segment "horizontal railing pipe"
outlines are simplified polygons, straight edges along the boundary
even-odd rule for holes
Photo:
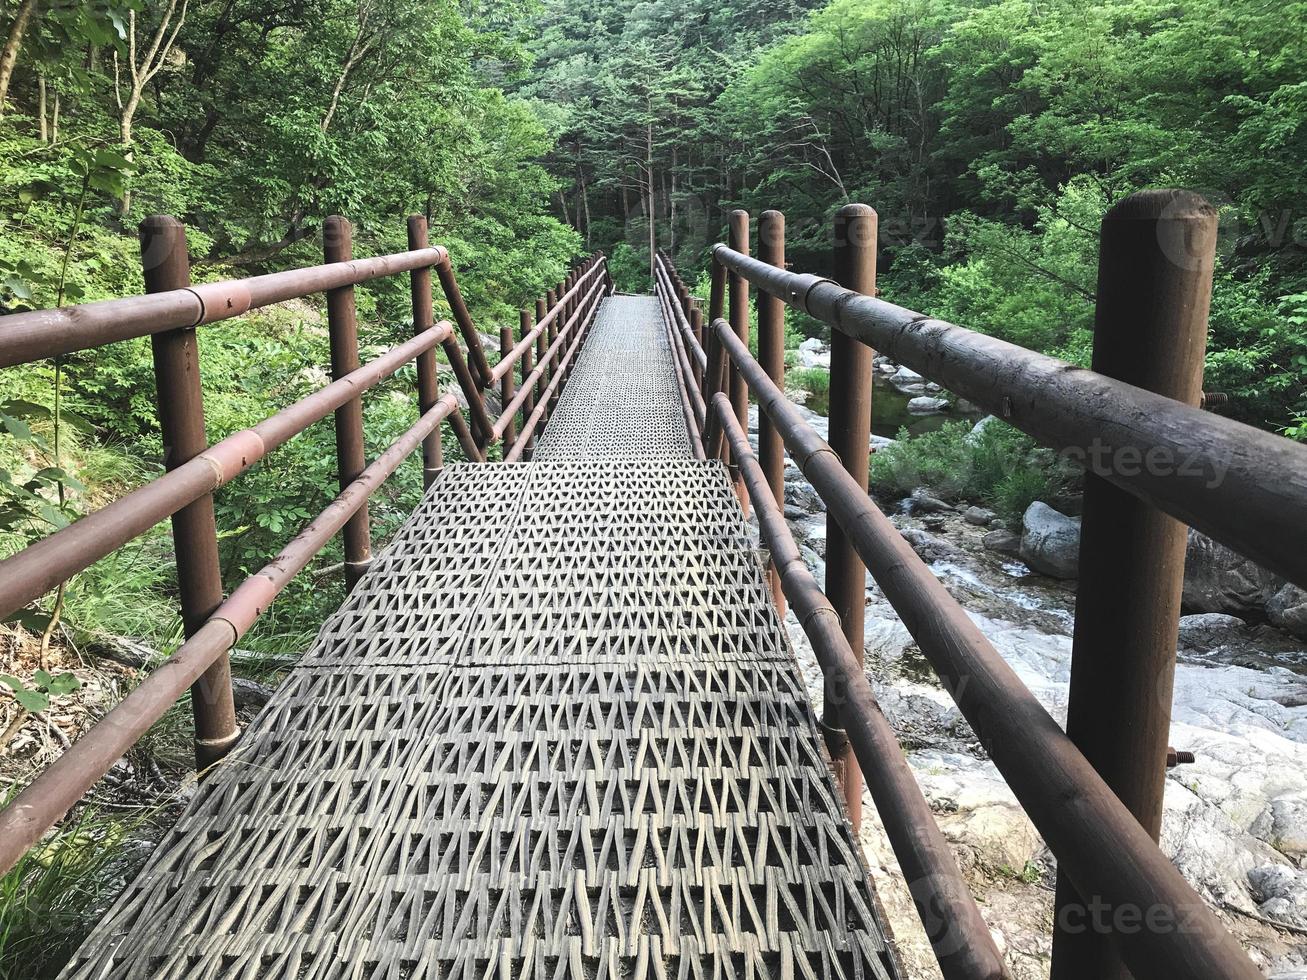
[[[1163,927],[1112,931],[1124,960],[1137,978],[1183,976],[1197,980],[1255,979],[1260,975],[1240,947],[1057,724],[897,530],[844,469],[834,451],[806,423],[723,319],[712,323],[712,332],[780,433],[792,459],[837,520],[1058,861],[1086,902],[1128,912],[1134,921],[1164,922]]]
[[[520,460],[528,439],[532,436],[547,412],[547,407],[556,395],[566,376],[567,369],[586,338],[589,326],[593,321],[593,315],[598,308],[598,299],[588,309],[584,307],[579,315],[580,322],[575,332],[575,337],[543,392],[530,416],[524,421],[518,441],[511,452],[505,455],[504,462],[514,462]],[[566,340],[568,335],[566,330],[560,333],[551,350]],[[599,287],[603,290],[604,286],[601,280]]]
[[[602,296],[603,286],[602,280],[592,284],[577,313],[566,321],[529,376],[523,382],[510,403],[502,407],[501,413],[493,428],[495,437],[500,438],[527,398],[532,386],[549,371],[566,344],[568,333],[579,323],[587,318]],[[554,305],[550,313],[563,309],[562,303]],[[561,372],[561,365],[552,371],[551,378]],[[539,397],[536,402],[547,401],[547,398]]]
[[[203,284],[153,294],[8,315],[0,319],[0,368],[7,367],[169,330],[202,325],[240,316],[248,311],[317,292],[349,286],[421,268],[436,266],[449,258],[446,248],[438,246],[406,252],[292,270],[244,279]]]
[[[198,498],[230,482],[298,433],[397,371],[400,367],[451,336],[451,324],[443,322],[250,428],[224,438],[193,459],[0,562],[0,616],[7,616],[75,575]]]
[[[1307,588],[1307,446],[1024,348],[846,289],[824,278],[778,269],[719,244],[713,248],[714,260],[763,290],[917,372],[1020,429],[1098,475],[1296,583]]]
[[[530,331],[522,336],[509,353],[501,358],[491,371],[492,381],[499,382],[513,367],[534,343],[537,337],[544,333],[561,311],[561,306],[555,306]],[[564,297],[566,299],[575,299],[583,293],[589,297],[591,290],[591,281],[601,270],[604,264],[601,258],[596,264],[586,271]]]
[[[994,941],[910,768],[895,733],[884,716],[861,666],[843,633],[838,615],[804,562],[760,464],[737,420],[729,398],[719,391],[711,405],[739,465],[754,506],[762,536],[781,581],[782,588],[810,642],[830,688],[841,694],[843,723],[924,926],[946,980],[986,980],[1008,976]]]
[[[191,638],[148,674],[146,678],[0,811],[0,875],[8,871],[48,828],[54,825],[190,687],[211,663],[234,645],[296,574],[301,571],[368,498],[446,417],[460,416],[453,395],[446,395],[340,493],[328,507],[259,572],[247,578]]]

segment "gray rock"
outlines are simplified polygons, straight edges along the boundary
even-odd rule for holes
[[[799,350],[803,351],[818,352],[822,351],[826,346],[820,338],[814,337],[806,339],[799,344]]]
[[[1020,554],[1021,537],[1014,532],[1004,529],[995,529],[984,535],[981,542],[986,549],[1008,555],[1016,555]]]
[[[995,425],[1001,425],[1005,424],[998,418],[991,415],[987,415],[976,422],[965,439],[969,442],[973,442],[977,441],[980,435],[989,427]]]
[[[963,514],[963,519],[969,523],[978,526],[989,526],[997,518],[995,512],[989,509],[976,506],[971,506],[966,509]]]
[[[1292,583],[1288,583],[1273,595],[1266,605],[1267,618],[1273,625],[1303,639],[1307,639],[1307,592]]]
[[[1064,515],[1040,501],[1034,501],[1023,515],[1023,530],[1020,549],[1021,559],[1034,570],[1056,578],[1071,579],[1078,576],[1080,521]]]
[[[915,414],[928,414],[946,410],[949,406],[947,399],[922,395],[910,399],[906,406],[908,411]]]
[[[1219,613],[1202,613],[1179,617],[1179,647],[1200,651],[1208,651],[1224,644],[1235,638],[1246,626],[1244,621],[1235,616]]]
[[[1243,556],[1195,530],[1190,529],[1186,549],[1183,606],[1191,612],[1216,612],[1238,614],[1262,609],[1283,584],[1282,579]]]
[[[925,513],[938,513],[951,512],[954,508],[944,501],[930,494],[926,488],[918,487],[912,491],[909,501],[910,512],[914,514]]]
[[[1256,867],[1248,872],[1247,877],[1252,895],[1259,903],[1259,913],[1269,918],[1300,926],[1307,922],[1307,875],[1288,865],[1273,864]]]
[[[915,528],[900,528],[900,534],[923,560],[930,562],[958,556],[965,553],[959,547],[944,539]]]
[[[923,376],[916,372],[906,367],[899,367],[897,371],[892,375],[890,380],[897,385],[909,385],[922,384],[925,380]]]

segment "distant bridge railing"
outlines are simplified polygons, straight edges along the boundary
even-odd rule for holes
[[[191,687],[198,769],[220,761],[239,738],[227,653],[287,585],[338,532],[343,532],[346,585],[351,589],[372,560],[367,500],[413,451],[422,447],[424,483],[429,488],[442,467],[441,422],[447,422],[468,460],[484,461],[486,447],[502,440],[505,457],[520,458],[563,388],[571,361],[611,284],[602,254],[588,257],[535,304],[535,315],[522,311],[520,340],[501,330],[499,362],[492,368],[458,286],[447,249],[429,244],[425,218],[408,218],[408,252],[354,260],[351,227],[345,218],[329,217],[324,224],[324,265],[223,282],[191,285],[184,225],[161,215],[141,223],[145,295],[0,317],[0,368],[146,336],[151,337],[166,473],[0,562],[0,616],[8,616],[171,516],[185,642],[0,812],[0,875],[9,869]],[[209,445],[206,436],[196,327],[240,316],[251,309],[325,292],[333,382],[255,425]],[[224,599],[212,494],[314,423],[334,413],[340,494],[274,558]],[[404,272],[410,275],[414,336],[365,365],[359,363],[354,286]],[[365,460],[361,394],[416,361],[418,420],[370,464]],[[435,348],[444,350],[467,406],[470,426],[454,393],[439,393]],[[433,320],[433,268],[469,353],[466,359],[450,322]],[[491,420],[483,392],[498,383],[503,413]]]
[[[686,414],[699,428],[704,457],[727,459],[743,505],[752,501],[770,558],[769,578],[779,607],[791,601],[827,677],[823,726],[854,826],[860,820],[862,769],[946,978],[1005,976],[1003,962],[863,672],[865,573],[871,572],[1059,862],[1053,969],[1054,980],[1123,976],[1123,963],[1135,977],[1255,978],[1259,971],[1158,847],[1187,522],[1301,585],[1307,584],[1307,447],[1199,409],[1217,215],[1201,198],[1180,191],[1137,193],[1116,206],[1103,221],[1092,371],[875,299],[877,214],[861,204],[841,209],[834,224],[834,279],[786,271],[783,215],[769,210],[758,220],[759,257],[749,256],[749,215],[739,210],[730,216],[730,242],[714,246],[708,321],[665,255],[656,262],[655,286],[677,343]],[[1085,465],[1087,476],[1067,732],[1052,718],[867,494],[873,347]],[[784,305],[806,312],[832,328],[829,444],[806,423],[784,393]],[[783,516],[785,450],[829,509],[824,594],[801,559]],[[746,438],[750,392],[761,409],[757,457]],[[749,285],[757,287],[758,358],[749,351]]]

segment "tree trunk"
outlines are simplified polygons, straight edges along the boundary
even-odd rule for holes
[[[564,192],[560,189],[557,193],[558,200],[561,210],[564,224],[572,224],[566,198]]]
[[[0,51],[0,114],[2,114],[14,70],[25,33],[36,10],[38,0],[22,0],[3,47]]]
[[[39,138],[42,143],[50,142],[47,125],[47,88],[45,75],[41,73],[38,77],[38,104]]]
[[[646,170],[648,201],[649,243],[649,265],[651,281],[656,277],[656,246],[655,179],[653,164],[652,120],[646,126]]]
[[[50,131],[50,142],[52,146],[58,143],[61,105],[61,98],[59,92],[55,89]]]
[[[580,175],[581,206],[584,214],[586,244],[588,249],[593,249],[593,244],[591,230],[591,220],[587,185],[583,171]]]
[[[123,157],[130,163],[134,158],[132,150],[133,140],[133,129],[134,115],[139,105],[141,93],[139,89],[134,88],[122,111],[120,118],[120,140],[124,148]],[[129,183],[124,183],[124,191],[119,203],[119,214],[125,216],[129,214],[132,201],[132,192]]]

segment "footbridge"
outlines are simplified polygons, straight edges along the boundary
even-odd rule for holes
[[[904,978],[856,837],[866,786],[947,979],[1010,975],[860,663],[867,573],[889,598],[1059,861],[1055,977],[1257,977],[1243,950],[1157,847],[1185,523],[1192,524],[1299,583],[1307,582],[1307,449],[1200,410],[1202,345],[1215,235],[1215,212],[1184,192],[1149,192],[1127,200],[1105,218],[1094,370],[1080,369],[876,299],[876,214],[853,204],[835,215],[830,278],[788,271],[781,215],[761,215],[754,258],[747,214],[731,213],[728,241],[714,247],[710,297],[695,299],[666,255],[653,259],[653,296],[617,295],[601,254],[584,259],[488,350],[460,294],[451,257],[413,217],[406,253],[356,260],[344,218],[326,221],[324,265],[237,281],[192,285],[181,224],[155,217],[141,226],[147,295],[0,319],[0,367],[143,336],[152,337],[167,473],[0,563],[0,612],[14,612],[166,518],[173,523],[186,642],[0,813],[0,862],[10,868],[189,687],[195,714],[198,791],[64,971],[69,978],[817,978]],[[1089,467],[1070,718],[1064,730],[1035,699],[867,495],[872,348],[882,350]],[[210,444],[205,437],[198,337],[251,308],[325,292],[332,344],[332,383],[254,427]],[[211,495],[318,419],[335,416],[340,495],[259,573],[224,591]],[[343,535],[348,596],[254,722],[241,731],[233,708],[228,652],[288,583],[336,534]],[[834,339],[829,443],[808,427],[784,394],[785,306],[828,324]],[[366,364],[359,363],[354,287],[395,274],[410,279],[413,337]],[[417,366],[414,426],[374,460],[364,456],[362,398],[410,361]],[[786,455],[827,503],[828,575],[820,584],[801,560],[783,516]],[[427,492],[402,529],[374,552],[366,500],[410,453],[421,451]],[[827,678],[821,717],[810,706],[782,620],[792,606]],[[1119,465],[1124,451],[1194,462],[1198,474]],[[457,384],[439,391],[438,350]],[[750,400],[761,409],[756,441],[747,431]],[[436,281],[452,319],[435,320]]]

